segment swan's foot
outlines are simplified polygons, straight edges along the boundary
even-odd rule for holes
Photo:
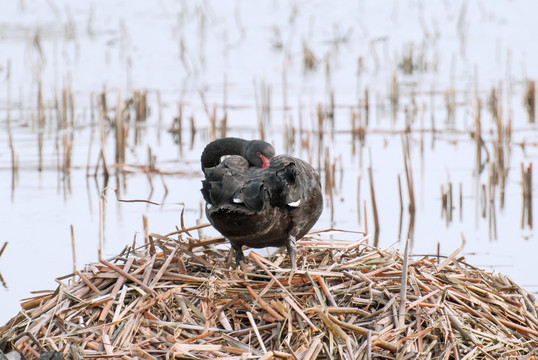
[[[296,260],[297,250],[296,240],[295,236],[289,235],[286,242],[286,246],[290,259],[292,273],[293,271],[294,273],[297,269],[297,264]]]
[[[231,242],[231,245],[235,252],[235,256],[236,264],[237,268],[241,268],[241,262],[244,262],[245,257],[244,256],[241,245],[233,244],[235,243]]]

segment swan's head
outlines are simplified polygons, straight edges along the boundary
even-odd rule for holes
[[[270,160],[275,156],[275,151],[271,144],[264,141],[258,140],[253,140],[249,142],[246,148],[245,155],[246,158],[252,166],[263,168],[267,168],[270,164]]]

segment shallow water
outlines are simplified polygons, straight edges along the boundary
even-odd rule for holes
[[[507,274],[534,292],[537,288],[532,261],[537,248],[533,230],[522,222],[521,163],[526,167],[537,157],[537,127],[529,122],[523,103],[526,81],[538,77],[538,52],[530,33],[537,4],[529,1],[496,1],[487,3],[394,1],[390,2],[359,1],[345,6],[329,3],[221,1],[148,3],[119,1],[80,3],[56,1],[14,1],[2,5],[0,20],[0,119],[1,123],[0,182],[2,241],[9,243],[0,259],[0,272],[7,287],[0,287],[0,324],[16,314],[19,300],[34,290],[55,288],[55,278],[73,271],[71,229],[73,225],[77,268],[96,260],[99,243],[99,200],[105,186],[101,168],[96,170],[101,147],[98,114],[99,94],[106,90],[109,118],[115,119],[116,104],[131,98],[136,89],[147,93],[149,116],[136,124],[132,108],[124,173],[117,177],[114,169],[107,185],[118,190],[121,199],[147,199],[164,205],[118,202],[114,190],[107,190],[104,218],[105,255],[115,254],[133,241],[144,242],[142,215],[147,215],[150,231],[165,234],[178,227],[183,207],[185,225],[194,225],[201,216],[199,154],[212,135],[212,113],[218,126],[226,113],[227,135],[258,139],[263,128],[266,139],[274,144],[278,152],[289,152],[312,162],[325,180],[325,159],[335,168],[332,209],[329,201],[316,228],[374,229],[367,167],[371,161],[380,226],[379,246],[403,248],[410,221],[403,147],[404,138],[409,144],[416,208],[412,248],[414,254],[450,254],[465,241],[463,253],[471,264]],[[496,226],[491,228],[481,214],[481,188],[489,189],[490,162],[478,176],[476,170],[476,142],[469,134],[475,130],[476,98],[481,99],[482,138],[492,161],[497,130],[487,103],[492,87],[499,88],[502,124],[512,128],[510,143],[504,146],[507,171],[504,208],[500,207],[500,186],[485,198],[495,213]],[[441,213],[441,185],[445,190],[452,183],[454,198],[453,221],[448,223]],[[63,88],[72,98],[73,113],[66,126],[60,126]],[[111,125],[107,123],[106,154],[109,165],[114,163],[115,140]],[[169,132],[182,104],[181,147]],[[70,172],[61,171],[66,138],[73,142]],[[365,126],[367,136],[362,142],[351,134],[354,112],[357,126]],[[141,171],[149,162],[148,148],[161,175]],[[316,60],[315,68],[305,69],[305,48],[310,49]],[[398,84],[397,107],[391,104],[393,78]],[[446,109],[453,88],[455,109],[451,116]],[[400,225],[399,175],[403,192],[403,211]],[[13,181],[12,148],[19,168]],[[414,49],[411,67],[404,67],[410,49]],[[366,123],[365,91],[368,95],[368,127]],[[191,117],[196,131],[191,141]],[[459,205],[460,185],[462,200],[461,215]],[[325,116],[320,129],[319,113]],[[42,141],[41,162],[38,143]],[[207,236],[217,232],[206,229]]]

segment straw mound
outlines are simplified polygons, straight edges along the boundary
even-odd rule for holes
[[[440,263],[434,258],[422,258],[407,264],[397,251],[376,249],[367,245],[366,238],[344,242],[338,233],[320,232],[299,243],[299,270],[289,284],[288,257],[278,253],[266,259],[251,251],[246,272],[232,269],[226,250],[213,247],[216,240],[179,240],[153,234],[143,254],[128,249],[111,260],[87,265],[84,270],[59,280],[61,284],[55,292],[36,296],[22,303],[23,310],[0,330],[0,343],[17,349],[30,359],[48,350],[62,351],[67,358],[152,358],[305,359],[406,359],[410,358],[429,359],[499,359],[531,354],[538,345],[538,323],[535,300],[528,292],[503,275],[484,272],[465,263],[454,254]],[[401,273],[407,274],[407,283],[401,292]]]

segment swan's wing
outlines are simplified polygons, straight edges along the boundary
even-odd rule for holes
[[[281,155],[274,158],[271,162],[270,168],[275,174],[276,181],[280,190],[278,202],[281,206],[286,205],[293,207],[298,207],[304,201],[310,197],[313,190],[319,191],[320,185],[319,175],[314,170],[311,165],[300,159],[287,155]]]
[[[206,179],[202,181],[203,185],[201,191],[206,202],[212,205],[220,205],[233,202],[233,193],[244,184],[247,178],[249,166],[248,161],[242,157],[234,155],[227,158],[218,165],[217,166],[205,169]]]
[[[285,206],[298,207],[303,202],[311,197],[314,189],[319,192],[321,187],[319,177],[313,168],[307,163],[301,160],[288,155],[281,155],[272,159],[270,167],[266,169],[254,168],[249,169],[246,181],[237,188],[233,196],[235,204],[242,204],[251,211],[260,211],[272,207],[287,207]]]

